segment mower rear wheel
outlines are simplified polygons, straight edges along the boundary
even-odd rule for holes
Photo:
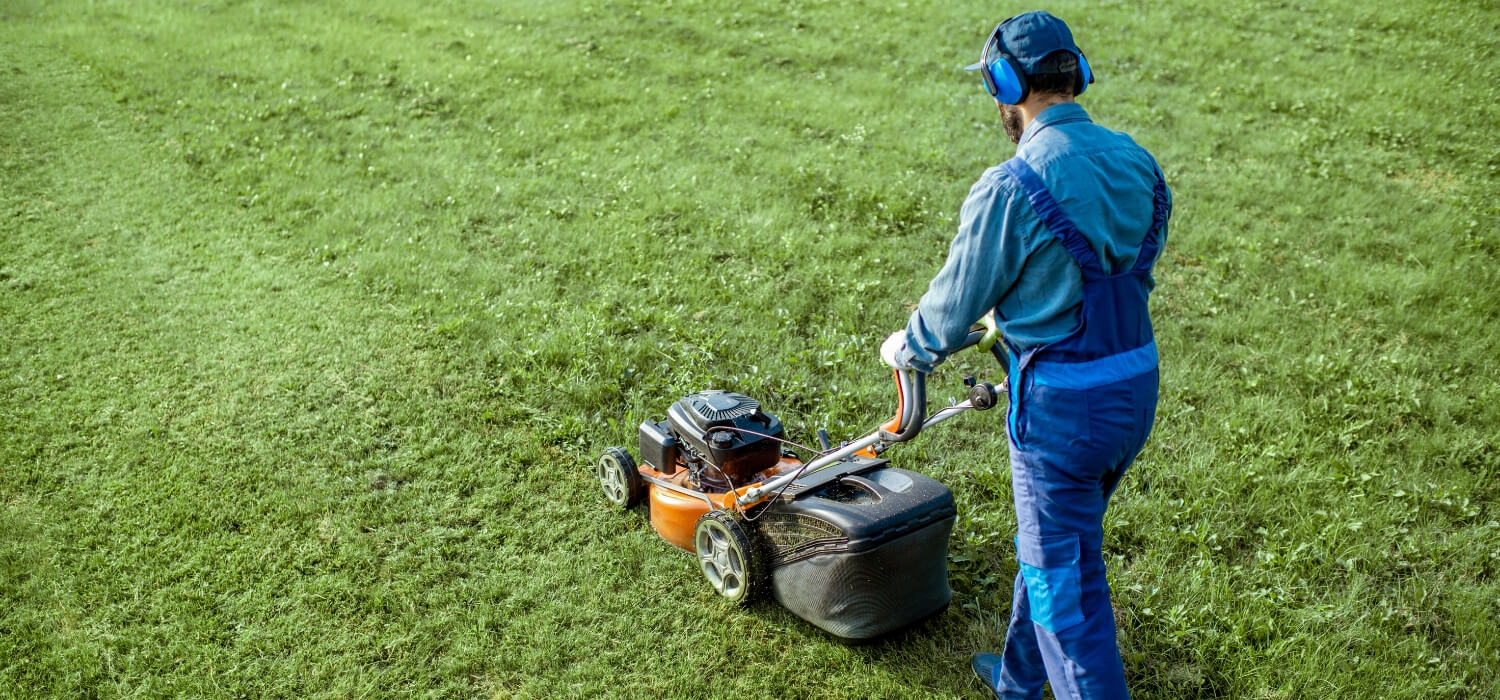
[[[738,605],[747,605],[761,593],[765,583],[764,562],[742,520],[727,510],[713,510],[700,517],[695,528],[694,545],[701,569],[713,589],[723,597]]]
[[[643,483],[633,458],[623,447],[608,447],[601,455],[596,466],[597,476],[605,496],[609,502],[622,509],[628,509],[640,501],[643,490]]]

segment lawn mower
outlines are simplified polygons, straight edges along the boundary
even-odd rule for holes
[[[868,435],[833,449],[824,430],[817,431],[821,449],[800,448],[817,456],[804,462],[790,449],[780,420],[747,395],[715,390],[691,394],[670,406],[666,421],[644,421],[639,428],[639,466],[624,447],[607,447],[595,465],[604,496],[615,506],[628,509],[646,498],[652,527],[666,541],[693,554],[712,589],[730,601],[743,605],[768,593],[791,612],[837,637],[864,641],[899,629],[944,609],[952,598],[947,576],[947,543],[956,514],[952,491],[931,477],[892,466],[879,456],[895,443],[911,440],[923,430],[969,410],[987,410],[997,404],[996,387],[967,378],[967,399],[926,416],[926,376],[914,370],[896,370],[898,414]],[[995,328],[991,325],[970,333],[962,347],[981,345],[1005,365],[1003,351],[994,346]]]

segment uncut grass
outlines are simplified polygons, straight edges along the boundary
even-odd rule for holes
[[[974,696],[966,654],[999,645],[1008,611],[1014,523],[997,417],[974,415],[892,455],[952,485],[961,505],[951,556],[956,605],[935,621],[883,644],[844,648],[769,603],[740,613],[714,601],[689,562],[656,539],[639,514],[603,510],[585,463],[686,392],[724,386],[757,395],[803,439],[817,426],[853,436],[890,408],[875,349],[942,260],[958,203],[977,172],[1007,155],[996,119],[959,67],[989,28],[991,8],[827,2],[798,8],[737,5],[372,3],[357,6],[117,4],[7,5],[3,47],[4,283],[3,596],[0,684],[24,694],[337,694]],[[1178,204],[1154,302],[1165,375],[1156,435],[1112,508],[1107,548],[1127,670],[1137,697],[1468,697],[1493,692],[1500,667],[1496,435],[1497,175],[1495,32],[1495,10],[1461,3],[1200,6],[1176,2],[1142,10],[1077,3],[1053,8],[1075,25],[1102,77],[1083,101],[1101,123],[1130,131],[1162,161]],[[958,358],[933,387],[993,368]]]

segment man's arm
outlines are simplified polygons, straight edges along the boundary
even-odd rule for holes
[[[894,350],[895,363],[927,373],[943,361],[965,338],[969,329],[978,319],[997,305],[1002,296],[1013,285],[1028,254],[1018,219],[1024,199],[1016,195],[1008,180],[996,172],[990,172],[973,186],[962,207],[957,235],[951,244],[946,262],[934,278],[910,318],[904,333],[904,346]]]

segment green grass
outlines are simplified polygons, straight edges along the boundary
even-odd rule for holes
[[[587,465],[606,444],[633,444],[635,426],[695,389],[729,387],[760,398],[803,440],[819,426],[842,438],[866,431],[894,402],[876,353],[942,261],[962,196],[980,171],[1010,155],[992,105],[963,71],[997,17],[989,4],[641,2],[5,2],[0,14],[0,695],[978,697],[967,655],[1000,646],[1009,605],[1014,525],[999,413],[969,415],[891,454],[953,487],[961,510],[950,553],[955,603],[943,616],[884,643],[847,648],[769,603],[738,611],[716,601],[689,559],[658,540],[639,513],[607,510]],[[1177,198],[1172,237],[1153,300],[1165,376],[1156,432],[1110,512],[1106,548],[1127,671],[1137,698],[1462,698],[1500,695],[1500,191],[1500,11],[1490,2],[1059,3],[1101,78],[1081,100],[1100,123],[1130,132],[1161,161]],[[973,356],[933,376],[935,396],[956,395],[962,372],[996,372]]]

